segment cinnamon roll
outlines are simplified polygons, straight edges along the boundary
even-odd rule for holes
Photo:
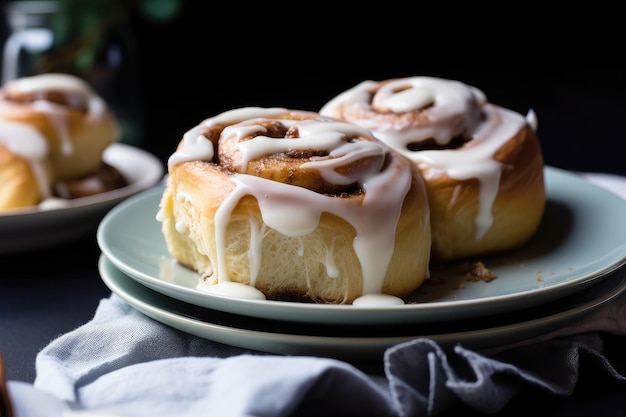
[[[544,167],[542,152],[536,132],[536,118],[532,111],[525,117],[518,113],[488,102],[485,94],[479,89],[458,81],[422,76],[377,81],[365,81],[337,95],[320,109],[320,114],[345,120],[370,129],[376,137],[414,162],[426,180],[431,214],[433,260],[446,261],[496,254],[521,247],[535,234],[543,214],[545,204]]]
[[[334,303],[397,302],[420,286],[427,277],[430,254],[430,218],[424,181],[411,162],[375,139],[367,129],[312,112],[275,108],[248,107],[232,110],[207,119],[185,133],[168,162],[169,173],[157,216],[170,254],[181,264],[202,274],[197,287],[210,291],[229,294],[243,288],[263,298]]]
[[[118,141],[120,131],[115,117],[101,97],[94,92],[86,82],[69,74],[44,74],[12,80],[4,84],[0,90],[0,177],[7,181],[0,182],[0,209],[10,209],[36,205],[50,197],[74,198],[90,195],[126,185],[125,179],[117,177],[114,181],[111,172],[116,169],[105,164],[102,159],[103,152],[110,144]]]
[[[36,205],[44,198],[50,195],[52,176],[51,164],[48,158],[48,143],[33,127],[19,123],[0,120],[0,211]]]

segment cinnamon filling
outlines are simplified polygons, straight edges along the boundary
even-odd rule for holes
[[[110,165],[104,163],[99,171],[94,174],[82,178],[56,182],[52,188],[53,193],[55,197],[67,199],[72,199],[90,196],[117,189],[129,185],[128,181],[117,169]]]
[[[17,103],[26,104],[40,100],[44,100],[53,103],[86,111],[88,107],[88,98],[79,92],[54,90],[40,90],[32,92],[24,92],[8,89],[2,97],[2,99]]]
[[[466,137],[463,135],[459,135],[454,137],[447,143],[442,145],[438,144],[434,138],[430,138],[419,142],[414,142],[407,144],[407,149],[410,151],[440,150],[453,149],[457,149],[467,142],[471,140],[471,137]]]

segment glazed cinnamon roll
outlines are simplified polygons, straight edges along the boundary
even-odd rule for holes
[[[4,121],[0,119],[0,211],[36,205],[44,198],[50,197],[51,192],[52,170],[48,155],[48,143],[35,128],[20,123]]]
[[[102,153],[107,146],[119,139],[119,128],[114,116],[102,98],[94,92],[88,84],[79,78],[65,74],[43,74],[35,76],[22,78],[7,82],[0,91],[0,119],[25,123],[35,127],[48,141],[51,160],[56,177],[62,180],[81,177],[95,173],[100,169],[102,161]]]
[[[228,111],[206,120],[186,133],[167,163],[169,173],[158,216],[169,253],[181,264],[200,273],[199,289],[228,294],[243,287],[264,298],[328,303],[379,302],[397,302],[420,286],[427,276],[430,254],[430,223],[425,183],[411,162],[375,139],[367,129],[315,113],[278,108],[249,107]]]
[[[115,117],[101,97],[94,92],[85,81],[67,74],[44,74],[9,81],[0,88],[0,156],[3,162],[0,166],[0,177],[8,180],[0,182],[0,209],[10,209],[36,205],[50,197],[75,198],[98,193],[126,185],[126,180],[113,173],[115,169],[105,164],[102,159],[103,152],[112,143],[118,141],[120,131]]]
[[[534,113],[530,112],[526,118],[520,114],[488,102],[482,90],[458,81],[422,76],[379,81],[365,81],[331,99],[319,112],[323,115],[340,118],[370,129],[377,138],[413,161],[425,178],[430,202],[433,246],[432,253],[433,260],[446,261],[495,254],[521,247],[535,234],[543,214],[546,199],[544,181],[542,152],[536,132],[536,121]]]

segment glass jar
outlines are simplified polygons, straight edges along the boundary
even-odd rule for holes
[[[85,80],[105,99],[117,117],[122,130],[121,142],[139,146],[142,140],[142,111],[136,47],[133,35],[130,29],[128,5],[134,2],[63,0],[45,0],[41,1],[16,0],[6,3],[4,11],[6,25],[2,58],[2,82],[21,77],[54,72],[73,74]]]

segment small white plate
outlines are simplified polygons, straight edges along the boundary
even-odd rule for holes
[[[466,282],[457,265],[451,265],[435,272],[445,281],[440,284],[426,283],[407,299],[405,305],[363,307],[357,306],[240,299],[207,293],[195,288],[200,275],[177,264],[168,253],[156,215],[163,187],[157,187],[125,201],[106,215],[99,227],[97,238],[102,252],[121,270],[144,285],[171,297],[207,308],[259,318],[315,323],[368,325],[377,324],[420,323],[461,319],[498,314],[551,301],[582,289],[626,263],[626,202],[616,195],[587,181],[580,175],[548,166],[545,171],[548,200],[544,217],[538,232],[526,247],[509,255],[483,259],[484,263],[497,274],[498,278],[490,282]]]
[[[156,185],[163,178],[164,166],[160,160],[148,152],[132,146],[120,143],[116,143],[109,146],[103,154],[103,160],[121,172],[129,182],[127,186],[97,195],[63,201],[61,206],[44,209],[37,206],[0,213],[0,255],[44,248],[54,244],[70,241],[96,229],[103,216],[113,207],[124,199]]]
[[[103,282],[116,294],[142,313],[164,324],[199,337],[242,348],[277,354],[326,356],[350,360],[380,358],[386,348],[418,338],[428,338],[444,346],[450,346],[460,343],[470,349],[484,349],[498,347],[539,336],[566,326],[615,298],[626,289],[626,270],[622,268],[587,289],[556,301],[524,310],[473,320],[455,320],[446,323],[364,326],[299,323],[254,318],[204,308],[168,297],[141,284],[118,269],[102,254],[99,261],[99,269]]]

